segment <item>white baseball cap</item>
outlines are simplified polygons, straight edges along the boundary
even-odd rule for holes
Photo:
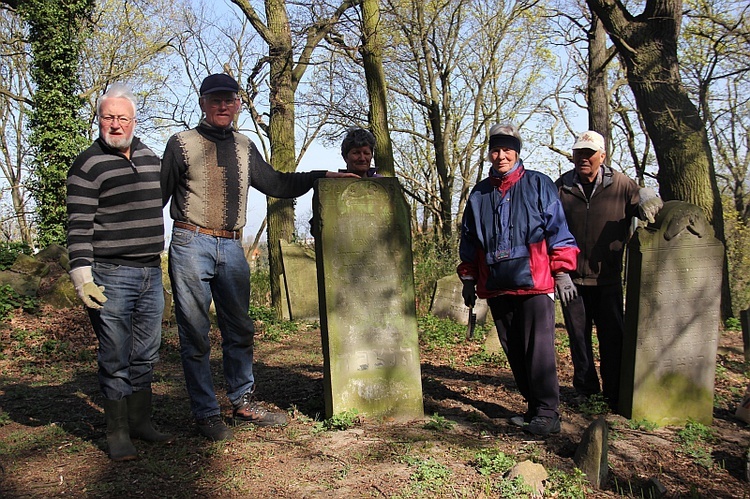
[[[589,149],[597,151],[605,151],[605,142],[602,135],[594,131],[589,130],[577,137],[576,141],[572,147],[573,150],[580,149]]]

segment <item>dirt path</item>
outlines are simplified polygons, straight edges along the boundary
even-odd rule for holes
[[[260,334],[256,343],[256,372],[261,400],[291,413],[291,422],[286,428],[236,428],[234,441],[211,444],[198,436],[190,418],[174,328],[166,330],[154,387],[157,425],[179,437],[168,447],[138,443],[139,459],[129,463],[113,463],[106,457],[103,418],[95,373],[95,341],[82,309],[63,312],[46,310],[40,316],[16,315],[0,328],[2,355],[0,366],[0,497],[303,497],[517,497],[500,472],[501,455],[514,461],[530,460],[543,464],[550,474],[547,497],[649,497],[651,479],[657,479],[667,490],[665,497],[750,497],[744,456],[750,446],[750,430],[731,416],[747,385],[740,333],[730,331],[723,334],[718,361],[714,421],[710,428],[696,429],[699,444],[687,445],[688,436],[678,428],[642,428],[617,415],[605,414],[610,427],[609,478],[601,490],[584,492],[574,474],[572,458],[581,435],[596,416],[573,410],[568,404],[571,396],[569,356],[561,344],[559,358],[563,403],[563,432],[544,441],[532,439],[505,420],[525,408],[508,368],[482,352],[481,342],[459,343],[450,348],[422,350],[422,373],[426,420],[407,423],[379,422],[355,417],[345,431],[326,431],[320,420],[323,411],[320,336],[318,329],[306,330],[272,341]],[[213,363],[218,392],[222,390],[219,338],[215,333]],[[222,396],[221,405],[229,416],[229,402]]]

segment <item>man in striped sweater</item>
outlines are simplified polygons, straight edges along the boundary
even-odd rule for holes
[[[98,379],[103,395],[110,458],[118,461],[135,459],[137,454],[130,437],[151,441],[169,441],[172,437],[154,430],[151,421],[151,387],[153,364],[157,362],[161,336],[161,322],[164,303],[160,258],[164,245],[164,234],[160,182],[160,159],[134,135],[136,104],[135,96],[126,86],[115,84],[96,102],[100,137],[74,161],[67,178],[68,244],[71,270],[70,276],[78,295],[87,308],[98,342]]]

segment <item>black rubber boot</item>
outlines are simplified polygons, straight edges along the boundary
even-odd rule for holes
[[[128,425],[128,404],[127,399],[115,400],[105,399],[103,404],[107,426],[106,434],[110,458],[115,461],[124,461],[136,459],[137,452],[130,439]]]
[[[153,426],[151,421],[152,405],[152,392],[150,389],[134,391],[128,398],[128,420],[130,437],[150,442],[162,442],[167,443],[173,441],[173,436],[157,431]]]

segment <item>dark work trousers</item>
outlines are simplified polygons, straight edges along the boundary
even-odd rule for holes
[[[595,324],[599,342],[600,366],[602,393],[614,410],[619,400],[620,376],[624,323],[622,285],[617,284],[602,286],[577,286],[579,296],[562,308],[570,343],[571,356],[574,367],[573,387],[578,393],[588,396],[600,392],[600,386],[595,367],[592,346],[592,329]]]
[[[547,294],[539,295],[504,295],[488,299],[487,301],[497,328],[501,344],[505,352],[520,392],[528,404],[527,419],[536,416],[554,417],[558,413],[559,399],[559,385],[556,366],[556,358],[554,342],[555,334],[554,300]]]

